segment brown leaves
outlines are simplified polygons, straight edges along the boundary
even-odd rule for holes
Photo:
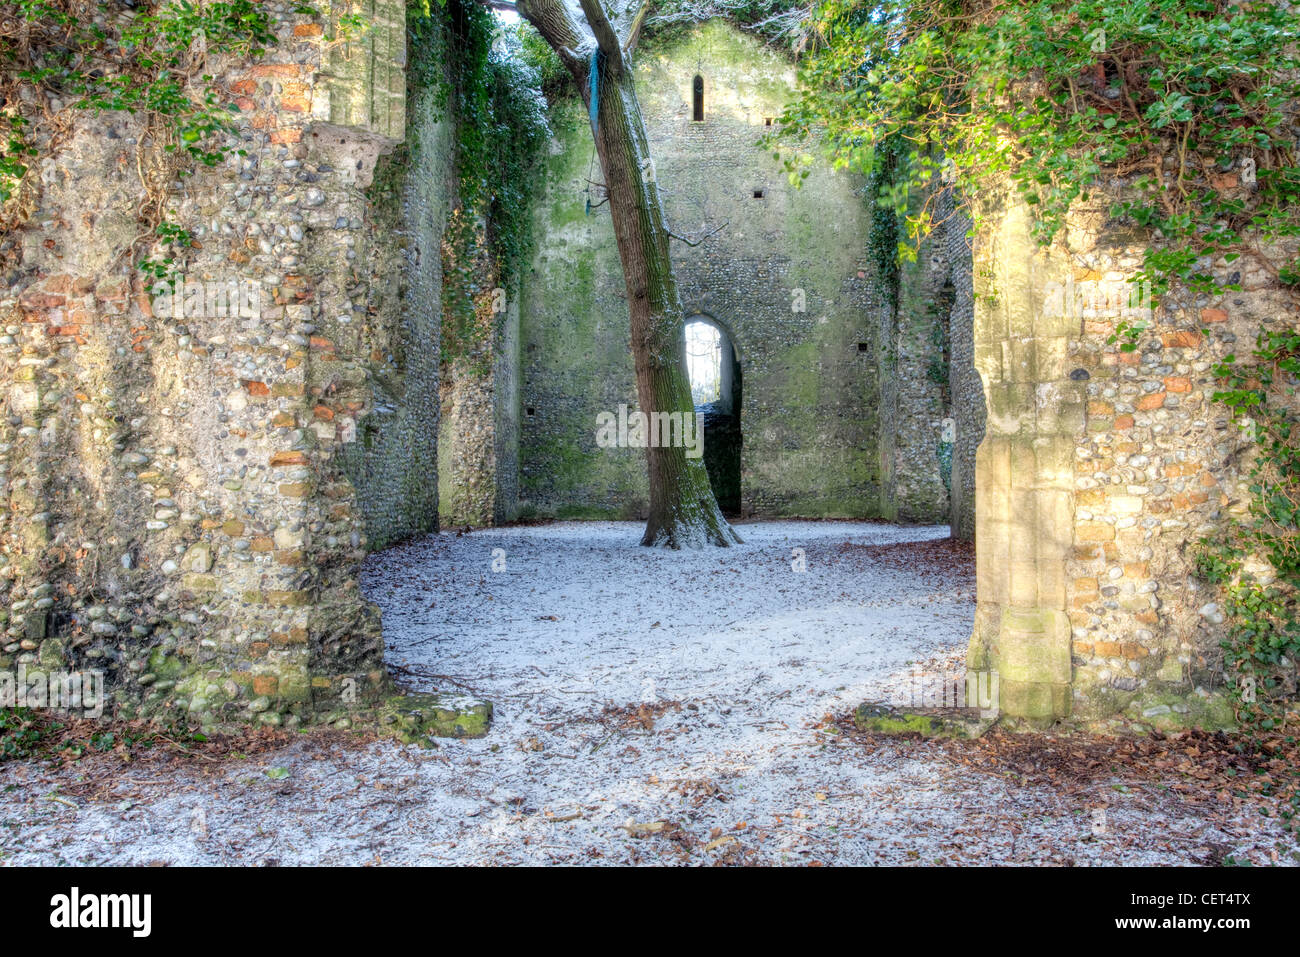
[[[963,768],[1009,778],[1022,787],[1045,786],[1068,792],[1108,784],[1125,794],[1130,787],[1169,790],[1185,803],[1211,805],[1216,809],[1251,803],[1272,815],[1294,809],[1300,801],[1300,745],[1280,733],[1255,739],[1239,734],[1199,730],[1127,736],[1073,734],[1011,733],[995,729],[980,738],[920,741],[909,746],[930,751]],[[851,715],[837,720],[845,735],[873,749],[880,745],[855,730]]]

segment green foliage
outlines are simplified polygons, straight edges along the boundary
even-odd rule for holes
[[[909,217],[909,234],[917,238],[930,228],[929,205],[913,198],[932,192],[938,176],[969,196],[1007,176],[1035,213],[1038,238],[1046,243],[1059,233],[1069,207],[1110,176],[1125,176],[1126,196],[1110,210],[1113,217],[1147,228],[1153,239],[1137,282],[1147,282],[1157,298],[1175,282],[1202,293],[1235,288],[1211,275],[1211,263],[1254,254],[1257,241],[1300,234],[1300,179],[1290,112],[1300,88],[1299,13],[1283,4],[1192,0],[1029,2],[919,0],[825,0],[813,17],[814,48],[801,64],[802,95],[788,108],[770,142],[784,146],[790,169],[819,141],[839,166],[870,173],[884,161],[886,143],[899,143],[897,211]]]
[[[946,490],[951,494],[952,465],[953,461],[954,443],[942,441],[937,445],[936,452],[939,462],[940,476]]]
[[[443,251],[444,283],[443,357],[473,355],[492,329],[493,288],[509,286],[530,249],[530,200],[536,161],[549,134],[541,88],[542,76],[531,63],[522,29],[502,30],[489,8],[473,0],[448,0],[442,9],[419,5],[408,8],[408,27],[416,82],[436,92],[437,104],[456,124],[456,193],[459,204],[449,220]]]
[[[891,311],[897,308],[901,273],[898,253],[902,226],[892,193],[895,183],[897,151],[891,143],[882,152],[882,162],[870,171],[867,184],[867,195],[873,198],[871,227],[867,245],[869,252],[875,259],[878,278],[885,302]]]
[[[162,283],[174,292],[179,279],[177,259],[174,255],[139,261],[136,268],[145,275],[152,278],[148,285],[151,289]],[[158,224],[155,233],[159,240],[174,247],[187,248],[194,246],[194,239],[189,231],[172,223],[164,222]]]
[[[550,100],[577,93],[572,78],[558,56],[529,22],[522,20],[512,26],[503,26],[503,36],[517,38],[518,57],[528,67],[532,69],[540,82],[542,93]],[[517,41],[507,39],[512,44]]]
[[[1224,643],[1225,665],[1238,679],[1235,689],[1244,715],[1266,731],[1283,725],[1287,700],[1295,695],[1296,662],[1300,661],[1300,448],[1300,419],[1295,400],[1300,379],[1300,332],[1264,330],[1248,360],[1239,362],[1235,355],[1226,356],[1215,370],[1224,388],[1214,396],[1232,410],[1240,426],[1249,431],[1255,447],[1246,464],[1250,493],[1247,517],[1214,538],[1201,541],[1196,557],[1199,574],[1221,590],[1229,634]]]
[[[1045,244],[1060,234],[1070,208],[1100,186],[1119,199],[1108,210],[1112,221],[1137,227],[1149,237],[1142,268],[1132,279],[1156,303],[1174,289],[1202,296],[1236,291],[1242,261],[1300,232],[1300,183],[1294,110],[1300,95],[1300,10],[1289,4],[1219,0],[1161,0],[1004,3],[997,0],[823,0],[809,24],[814,43],[800,65],[802,91],[768,139],[797,181],[811,153],[825,149],[837,166],[872,175],[878,203],[892,204],[913,247],[929,231],[936,190],[950,188],[959,202],[1008,181],[1033,212],[1036,237]],[[1256,446],[1246,458],[1250,481],[1249,514],[1198,549],[1199,573],[1221,590],[1228,627],[1225,667],[1250,681],[1238,688],[1243,714],[1265,730],[1281,725],[1300,659],[1300,544],[1300,450],[1295,395],[1300,335],[1265,330],[1248,361],[1229,356],[1218,369],[1224,387],[1215,397],[1251,426]],[[1145,324],[1123,319],[1110,340],[1126,353],[1136,350]],[[1300,261],[1274,269],[1282,285],[1300,286]]]
[[[0,760],[25,757],[38,745],[41,735],[35,712],[27,708],[0,708]]]
[[[219,164],[231,151],[221,143],[223,135],[234,131],[231,114],[238,111],[213,85],[213,77],[200,74],[207,57],[222,54],[256,58],[276,40],[264,9],[252,0],[205,2],[178,0],[139,7],[112,0],[85,3],[72,0],[17,0],[4,6],[15,14],[14,29],[0,32],[0,59],[4,72],[4,113],[10,132],[0,157],[0,203],[9,199],[36,151],[29,138],[31,123],[55,100],[76,109],[128,112],[161,122],[167,138],[164,148],[205,167]]]

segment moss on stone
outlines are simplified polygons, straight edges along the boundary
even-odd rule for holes
[[[475,738],[486,736],[493,718],[493,707],[491,703],[459,695],[446,695],[434,693],[411,693],[390,697],[378,710],[379,723],[405,743],[426,743],[430,737]]]
[[[978,718],[952,714],[937,715],[895,710],[890,707],[867,702],[859,705],[854,714],[854,724],[860,731],[886,736],[938,738],[961,737],[977,737],[989,728],[995,720],[990,718]]]

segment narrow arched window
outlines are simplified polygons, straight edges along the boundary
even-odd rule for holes
[[[701,123],[704,119],[704,82],[702,76],[697,74],[693,80],[693,120]]]

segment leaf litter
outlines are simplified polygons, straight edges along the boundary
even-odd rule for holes
[[[495,702],[496,725],[482,740],[441,740],[429,751],[357,731],[263,732],[193,741],[140,726],[105,752],[79,746],[90,732],[69,722],[53,758],[0,763],[0,864],[687,864],[691,865],[1296,863],[1295,840],[1276,815],[1296,750],[1282,740],[1244,749],[1236,737],[1195,732],[1141,737],[991,733],[976,741],[881,738],[858,733],[849,716],[858,702],[904,700],[914,671],[950,672],[962,664],[974,613],[973,555],[941,527],[908,528],[876,523],[783,521],[743,524],[743,546],[675,552],[636,547],[640,527],[630,523],[554,523],[434,534],[370,557],[362,587],[382,607],[390,670],[408,688],[476,694]],[[505,571],[493,573],[494,549],[505,549]],[[803,549],[807,571],[794,571],[793,549]]]

